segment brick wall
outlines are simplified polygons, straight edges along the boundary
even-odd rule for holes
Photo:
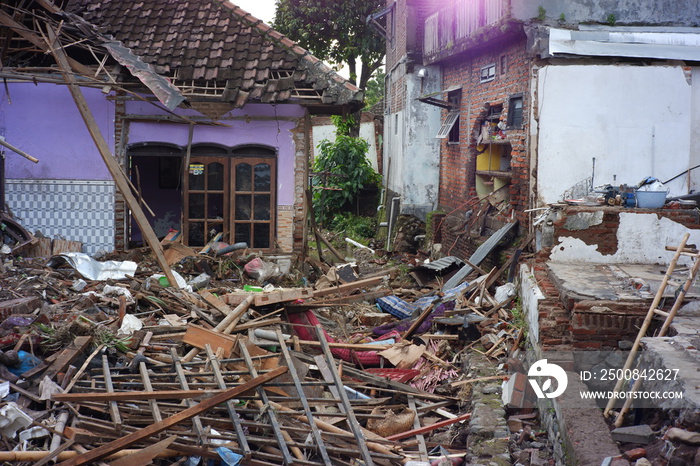
[[[284,252],[292,252],[294,245],[294,206],[278,206],[277,217],[277,242],[280,249]]]
[[[124,167],[124,149],[127,137],[124,118],[126,111],[125,99],[118,97],[115,100],[115,144],[114,153],[119,163]],[[127,218],[126,211],[126,202],[118,189],[115,189],[115,243],[114,247],[118,250],[127,250],[126,225]]]
[[[458,85],[462,90],[460,117],[460,144],[452,144],[444,140],[441,147],[439,207],[449,215],[462,219],[466,211],[470,209],[476,193],[476,174],[477,140],[482,124],[491,106],[502,105],[502,118],[507,118],[510,97],[522,94],[524,121],[523,128],[506,130],[511,147],[511,159],[510,170],[512,176],[509,189],[510,205],[515,212],[514,217],[521,222],[521,228],[526,228],[528,219],[524,212],[528,207],[529,179],[529,166],[527,154],[527,144],[529,96],[529,79],[530,61],[526,53],[526,41],[523,35],[502,44],[492,44],[468,56],[462,56],[443,66],[443,89]],[[493,81],[480,83],[480,74],[482,67],[496,63],[496,75]],[[503,212],[503,218],[509,217],[511,212]]]
[[[311,123],[310,119],[301,118],[292,132],[293,141],[295,146],[294,177],[294,201],[291,221],[293,225],[291,233],[291,239],[294,251],[301,251],[303,246],[304,226],[304,222],[306,217],[305,200],[305,191],[308,185],[308,167],[307,167],[311,149],[309,146],[311,138]],[[278,241],[280,245],[288,240],[281,237],[281,233],[288,234],[286,230],[280,230],[281,224],[278,224]],[[307,138],[307,125],[309,134]]]

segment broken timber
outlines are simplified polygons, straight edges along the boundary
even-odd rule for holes
[[[98,126],[83,94],[72,73],[70,63],[52,27],[47,25],[47,31],[50,41],[48,45],[61,71],[64,80],[67,84],[78,109],[95,144],[107,167],[141,231],[144,238],[151,248],[159,265],[171,286],[176,287],[177,282],[166,259],[161,245],[153,229],[144,214],[130,186],[127,178],[120,166],[112,154]]]
[[[150,425],[133,433],[115,440],[109,443],[89,451],[79,457],[69,459],[59,464],[59,466],[76,466],[86,464],[103,458],[113,453],[160,432],[179,423],[198,415],[247,391],[259,387],[288,371],[287,367],[282,366],[239,386],[228,390],[187,409],[156,423]]]

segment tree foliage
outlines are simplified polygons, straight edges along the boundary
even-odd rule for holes
[[[365,88],[365,108],[369,109],[378,103],[381,102],[384,97],[385,89],[385,72],[381,69],[376,72],[376,73],[368,82]]]
[[[362,188],[380,184],[381,176],[374,170],[366,156],[369,149],[369,144],[365,139],[337,134],[335,141],[324,140],[319,143],[320,152],[314,162],[313,171],[319,175],[314,177],[313,184],[319,188],[332,188],[330,189],[315,189],[314,194],[314,207],[316,211],[316,216],[322,224],[330,222],[335,214],[341,211],[354,201]]]
[[[385,8],[385,0],[278,0],[274,25],[275,29],[296,41],[303,47],[309,50],[318,58],[336,65],[347,65],[350,72],[349,80],[363,90],[375,71],[381,66],[385,52],[385,43],[383,38],[366,20],[368,16],[378,12]],[[358,75],[356,62],[361,61],[361,69]]]

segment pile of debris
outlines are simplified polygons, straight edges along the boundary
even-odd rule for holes
[[[79,465],[105,460],[114,465],[193,463],[214,460],[227,464],[400,464],[410,461],[466,461],[470,387],[484,378],[469,379],[462,357],[469,349],[486,358],[507,358],[519,347],[523,334],[508,309],[515,295],[512,283],[496,287],[506,267],[488,272],[453,257],[412,268],[411,273],[421,285],[408,288],[400,266],[361,273],[355,264],[324,265],[313,287],[293,268],[291,257],[254,255],[243,249],[219,254],[215,243],[198,252],[176,242],[166,242],[164,251],[178,284],[171,286],[146,248],[97,260],[80,253],[62,253],[47,260],[5,258],[0,295],[0,380],[0,430],[5,445],[0,460],[19,463]],[[439,438],[463,439],[445,445]],[[507,376],[501,374],[489,378],[499,383]],[[444,282],[457,281],[455,287],[440,286]]]

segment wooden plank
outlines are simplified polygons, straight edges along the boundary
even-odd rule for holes
[[[204,398],[223,391],[218,389],[196,390],[181,390],[138,391],[135,390],[114,392],[62,393],[57,393],[51,396],[53,401],[71,402],[92,401],[100,402],[121,401],[169,400],[179,400],[191,398]]]
[[[244,428],[242,425],[241,420],[236,411],[235,403],[232,401],[227,401],[226,404],[228,412],[236,433],[240,450],[241,450],[246,461],[252,457],[252,452],[246,437]],[[226,384],[221,371],[218,359],[213,352],[211,346],[207,344],[206,350],[216,382],[220,389],[226,389]]]
[[[45,372],[44,375],[53,380],[58,373],[63,372],[72,364],[89,345],[92,341],[92,336],[79,336],[74,339],[73,343],[64,349],[53,362]]]
[[[23,254],[26,257],[32,257],[30,258],[40,257],[49,258],[52,254],[52,240],[49,238],[39,238],[35,237],[31,245],[25,247]]]
[[[350,403],[342,382],[341,376],[338,372],[333,356],[324,335],[322,326],[319,323],[316,327],[316,334],[321,343],[323,354],[330,369],[332,381],[337,389],[337,395],[339,396],[347,417],[347,423],[355,438],[363,460],[365,465],[370,466],[374,464],[372,457],[368,449],[365,438]]]
[[[314,304],[330,305],[345,304],[349,304],[354,303],[360,301],[371,301],[391,294],[391,290],[386,289],[382,289],[376,291],[361,293],[353,295],[325,299],[321,302],[315,302]]]
[[[153,229],[141,208],[130,186],[128,180],[119,163],[113,155],[101,132],[78,83],[71,71],[71,63],[65,53],[52,27],[48,26],[47,31],[49,38],[48,49],[50,49],[59,67],[63,77],[90,134],[106,166],[113,178],[117,187],[131,212],[132,217],[138,225],[144,239],[151,248],[162,271],[172,286],[177,286],[175,278],[164,256],[162,247]]]
[[[182,390],[189,390],[189,384],[178,355],[176,349],[171,347],[170,350],[174,368],[177,375],[177,379],[180,384]],[[200,415],[195,415],[192,419],[193,430],[199,438],[199,444],[206,444],[206,432],[199,416]],[[190,398],[186,398],[185,403],[189,408],[195,406],[195,402]]]
[[[292,464],[293,460],[289,449],[283,434],[281,427],[274,410],[270,409],[262,409],[263,406],[270,406],[270,401],[264,388],[259,386],[257,389],[258,395],[262,401],[258,402],[261,409],[267,415],[269,422],[278,444],[279,449],[284,457],[285,464]],[[246,341],[240,340],[238,345],[240,353],[244,360],[252,377],[257,377],[258,374],[246,345]]]
[[[83,243],[78,241],[73,241],[58,239],[54,239],[52,242],[52,255],[56,255],[69,252],[82,252]]]
[[[425,438],[422,433],[418,433],[416,437],[418,441],[419,452],[420,456],[419,457],[420,461],[427,461],[429,460],[426,442],[425,443]],[[417,409],[414,397],[412,395],[408,395],[407,400],[409,409],[416,413],[414,420],[414,429],[421,429],[420,418]]]
[[[104,344],[100,344],[87,358],[76,374],[65,388],[63,393],[68,393],[83,374],[87,369],[93,358],[100,352],[104,349]]]
[[[294,301],[301,299],[306,299],[311,298],[314,294],[313,290],[306,288],[291,288],[293,289],[276,290],[271,292],[255,293],[255,299],[254,306],[263,306],[276,303]]]
[[[343,262],[347,261],[346,260],[332,245],[329,241],[324,238],[321,232],[317,230],[316,228],[314,232],[318,241],[319,238],[320,240],[331,252],[339,261]]]
[[[250,390],[260,386],[287,372],[287,367],[281,366],[248,382],[228,390],[167,418],[160,422],[149,425],[133,433],[120,438],[87,452],[79,456],[62,462],[58,466],[77,466],[87,464],[99,460],[162,431],[209,410]]]
[[[204,349],[207,344],[211,345],[215,352],[221,347],[224,352],[225,356],[229,357],[237,339],[227,335],[190,324],[188,327],[186,332],[182,339],[184,343],[194,346],[200,349]]]
[[[202,290],[197,292],[202,298],[205,302],[222,314],[226,316],[231,313],[231,308],[221,299],[214,295],[210,291]]]
[[[153,459],[163,452],[177,439],[177,435],[173,435],[152,445],[150,445],[141,450],[111,462],[109,466],[147,466],[152,464]]]
[[[107,355],[103,354],[102,359],[102,363],[105,386],[108,393],[114,393],[114,387],[112,382],[111,375],[109,368],[109,363]],[[110,401],[108,402],[110,414],[115,429],[119,432],[122,426],[122,421],[120,413],[116,401]]]
[[[402,336],[403,339],[408,340],[433,311],[434,306],[435,307],[436,303],[431,303],[419,316],[411,325],[409,328]]]
[[[311,408],[305,395],[299,375],[294,369],[289,372],[293,380],[298,395],[301,402],[313,436],[320,454],[323,460],[324,464],[332,464],[322,439],[320,431],[314,420]],[[276,331],[278,341],[280,344],[280,349],[284,357],[288,367],[294,368],[294,362],[285,342],[283,340],[283,335],[278,327]]]
[[[254,296],[250,296],[240,304],[227,316],[213,329],[213,332],[222,333],[226,334],[230,333],[237,323],[253,302]],[[183,363],[192,361],[199,351],[199,350],[196,346],[182,358]]]
[[[332,287],[316,290],[312,293],[314,298],[326,296],[338,293],[345,293],[359,289],[378,285],[384,280],[385,276],[381,276],[360,280],[354,282]]]
[[[460,422],[471,419],[471,413],[467,413],[453,419],[449,419],[442,421],[426,426],[390,436],[386,437],[388,441],[389,440],[396,441],[408,437],[433,431],[433,430],[453,424],[457,422]]]

